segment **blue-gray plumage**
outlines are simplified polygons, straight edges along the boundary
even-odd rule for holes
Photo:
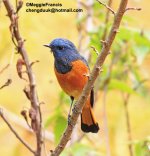
[[[57,38],[55,39],[48,45],[51,49],[51,51],[52,51],[55,58],[55,63],[54,61],[55,67],[59,73],[65,74],[65,73],[69,72],[72,68],[71,62],[77,60],[82,60],[88,67],[88,64],[86,60],[80,55],[75,46],[72,42],[66,39],[61,38]]]

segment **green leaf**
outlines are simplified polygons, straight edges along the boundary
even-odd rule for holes
[[[123,16],[123,21],[125,22],[129,22],[127,23],[131,22],[129,23],[135,23],[135,19],[131,16],[125,15],[127,16]]]
[[[116,39],[119,40],[120,39],[121,40],[125,40],[126,41],[131,39],[132,37],[133,39],[133,32],[128,29],[129,28],[122,27],[121,29],[120,27],[120,32],[117,36]]]
[[[47,119],[45,122],[44,126],[45,128],[50,127],[48,126],[56,122],[57,118],[62,114],[63,114],[62,107],[61,108],[59,104],[55,109],[55,110],[51,115],[50,113],[50,117],[49,115]]]
[[[56,145],[58,143],[65,129],[67,122],[65,118],[66,117],[64,117],[60,115],[61,116],[58,116],[56,120],[54,129],[55,141]]]
[[[135,156],[149,156],[150,155],[149,151],[150,152],[148,148],[148,146],[149,142],[147,141],[140,141],[136,143],[135,146],[134,150]]]
[[[135,146],[135,156],[142,156],[141,153],[142,155],[141,143],[137,143]]]
[[[134,40],[137,45],[149,47],[150,49],[150,42],[149,38],[146,37],[148,36],[141,35],[141,32],[134,32],[133,37]]]
[[[49,116],[46,121],[44,125],[45,129],[46,128],[50,127],[48,126],[51,125],[53,121],[54,122],[56,119],[56,114],[52,114],[54,115]]]
[[[135,92],[134,91],[130,86],[129,87],[127,83],[114,79],[111,79],[110,83],[109,84],[109,89],[117,89],[124,92],[131,94]]]
[[[119,41],[119,40],[124,41],[122,40],[127,41],[129,41],[135,44],[136,45],[149,47],[150,49],[150,37],[146,34],[148,34],[150,33],[146,31],[146,33],[145,31],[143,36],[140,29],[137,29],[129,27],[121,27],[120,29],[120,33],[117,35],[116,40]]]
[[[59,95],[59,104],[65,103],[66,104],[70,104],[70,97],[63,91],[61,91]]]

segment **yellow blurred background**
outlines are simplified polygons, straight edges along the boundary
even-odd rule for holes
[[[19,25],[21,34],[26,41],[25,46],[28,52],[29,57],[31,61],[39,60],[40,62],[34,65],[33,68],[36,79],[37,88],[39,99],[46,104],[41,105],[44,124],[54,111],[55,111],[56,107],[60,101],[60,95],[62,92],[55,77],[53,69],[53,62],[54,62],[52,54],[43,45],[48,43],[55,38],[60,37],[66,38],[74,42],[77,47],[78,45],[78,34],[76,22],[76,13],[26,13],[26,8],[25,4],[30,1],[24,0],[24,5],[19,14]],[[0,90],[0,107],[4,108],[4,112],[6,112],[8,119],[23,138],[34,146],[34,142],[35,142],[33,134],[26,130],[25,122],[20,114],[21,110],[30,108],[30,104],[23,92],[23,90],[27,83],[19,78],[16,71],[16,62],[18,58],[20,58],[19,54],[14,54],[14,56],[10,66],[0,75],[0,87],[6,82],[8,78],[12,78],[12,84],[4,89]],[[109,132],[111,156],[129,156],[128,148],[127,131],[123,104],[119,91],[108,92],[107,99],[107,111]],[[150,137],[150,100],[136,95],[132,95],[129,102],[129,110],[132,134],[133,141],[140,140]],[[16,51],[12,42],[9,30],[10,21],[6,15],[6,11],[2,2],[0,2],[0,70],[10,62],[12,55]],[[85,145],[93,146],[98,152],[100,156],[106,155],[106,140],[104,132],[103,105],[103,99],[102,101],[103,91],[98,91],[98,99],[95,105],[94,112],[101,128],[100,132],[97,134],[88,134],[80,141]],[[15,137],[10,131],[4,122],[0,118],[0,155],[9,156],[26,156],[32,155]],[[134,6],[143,8],[140,12],[136,11],[130,11],[126,14],[135,20],[130,24],[132,27],[150,31],[150,17],[149,0],[130,0],[128,6]],[[74,0],[37,0],[36,3],[47,2],[57,2],[62,3],[64,8],[76,8],[78,3]],[[53,129],[53,123],[46,128],[50,133],[49,138],[46,142],[46,147],[47,151],[55,147]],[[150,54],[141,66],[148,80],[150,78],[150,74],[149,70],[150,64]],[[65,105],[64,101],[61,103],[64,114],[67,118],[67,112],[69,109],[69,104]],[[113,8],[117,9],[119,1],[113,0]],[[80,136],[83,132],[78,132],[77,134],[73,134],[73,138]],[[150,88],[150,80],[145,84]],[[80,129],[80,120],[78,123],[77,129]],[[85,8],[83,13],[86,13]],[[95,156],[96,154],[92,154],[90,155]],[[67,96],[64,97],[69,100]],[[19,120],[15,119],[16,116]]]

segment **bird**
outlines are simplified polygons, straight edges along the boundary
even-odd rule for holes
[[[54,69],[56,77],[60,86],[64,92],[70,96],[71,100],[71,104],[69,113],[68,118],[70,117],[71,108],[72,108],[73,101],[78,99],[82,92],[84,87],[88,80],[88,76],[90,71],[88,64],[86,60],[83,56],[81,56],[74,44],[69,40],[64,38],[56,38],[49,43],[51,44],[46,44],[43,46],[50,48],[50,50],[53,54],[54,58]],[[92,109],[94,104],[94,91],[92,88],[87,100],[83,107],[81,114],[81,130],[86,133],[90,132],[93,133],[97,133],[99,130],[99,126],[95,119]]]

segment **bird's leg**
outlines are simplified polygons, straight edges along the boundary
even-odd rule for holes
[[[70,116],[71,112],[74,99],[74,97],[72,96],[70,96],[71,100],[71,103],[68,115],[68,125],[69,125],[71,121],[70,122],[71,118],[71,114]]]

